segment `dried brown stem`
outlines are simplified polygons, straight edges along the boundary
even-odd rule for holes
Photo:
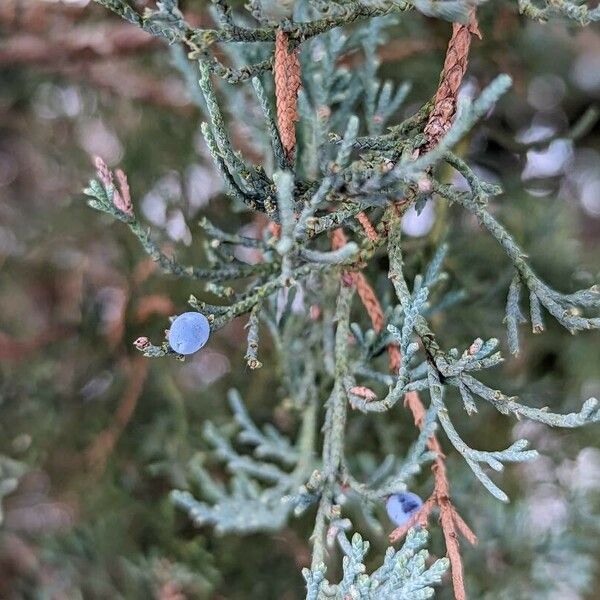
[[[277,118],[279,131],[282,144],[288,159],[292,160],[295,152],[296,142],[295,124],[298,119],[297,102],[298,93],[301,83],[300,65],[297,49],[290,49],[288,34],[280,30],[276,34],[274,61],[274,72]]]
[[[46,73],[57,74],[66,79],[87,83],[97,88],[125,98],[168,108],[186,115],[191,114],[191,106],[186,101],[182,82],[175,78],[166,79],[143,71],[134,63],[136,56],[142,56],[160,47],[160,42],[150,34],[126,23],[89,22],[89,7],[85,9],[81,6],[68,6],[62,3],[50,3],[37,0],[0,0],[0,26],[5,34],[0,41],[0,68],[12,68],[19,65]]]
[[[445,464],[445,457],[437,438],[434,434],[428,441],[428,447],[436,456],[432,468],[434,479],[434,491],[416,514],[405,524],[397,528],[390,534],[389,539],[393,543],[402,539],[409,529],[416,524],[426,526],[431,513],[435,506],[439,507],[441,524],[448,556],[451,566],[453,587],[456,600],[466,600],[466,595],[463,574],[463,567],[458,536],[459,532],[472,544],[477,544],[477,537],[460,516],[451,502],[450,487]],[[411,410],[416,425],[421,428],[423,424],[425,409],[417,392],[410,392],[405,395],[405,405]]]
[[[453,586],[456,600],[465,600],[466,596],[464,584],[463,569],[458,537],[459,531],[473,545],[478,539],[460,516],[452,504],[450,497],[450,487],[445,464],[445,457],[438,439],[434,434],[428,441],[428,447],[436,456],[432,469],[434,477],[434,491],[422,507],[407,523],[393,531],[389,537],[391,542],[399,541],[410,528],[417,524],[426,526],[430,515],[435,505],[439,508],[441,525],[451,566]],[[384,327],[384,315],[376,295],[361,272],[352,274],[360,298],[371,319],[373,329],[378,332]],[[411,410],[416,425],[421,429],[425,415],[425,408],[417,392],[408,392],[405,397],[405,405]],[[400,353],[397,345],[389,344],[388,349],[391,369],[396,373],[400,362]],[[333,247],[338,247],[346,242],[344,233],[339,229],[334,232]]]
[[[363,304],[371,320],[373,330],[377,333],[381,332],[385,324],[385,319],[383,311],[375,293],[362,271],[349,274],[356,286],[357,293]],[[391,372],[397,372],[400,366],[400,353],[396,344],[388,344],[388,352],[390,368]],[[364,212],[357,214],[357,218],[363,227],[367,236],[372,240],[376,240],[378,236],[373,226]],[[332,249],[338,249],[347,243],[347,239],[342,229],[338,228],[332,232]]]
[[[428,447],[435,455],[432,471],[434,476],[434,490],[418,512],[406,523],[393,531],[388,538],[392,543],[401,539],[411,527],[417,525],[426,526],[433,510],[437,505],[440,515],[440,520],[451,568],[453,588],[456,600],[466,600],[466,595],[458,534],[462,534],[472,545],[478,541],[475,535],[452,505],[444,455],[440,444],[436,436],[432,435],[428,442]],[[435,146],[450,127],[456,111],[457,95],[467,67],[471,36],[479,33],[474,11],[468,25],[454,24],[433,108],[424,131],[427,137],[426,150]],[[357,287],[358,294],[371,320],[373,328],[377,333],[384,327],[384,315],[375,293],[361,272],[349,274]],[[410,392],[405,395],[405,404],[412,413],[415,424],[422,428],[426,411],[418,393]],[[392,343],[388,348],[391,371],[397,372],[401,359],[399,348]],[[361,212],[357,217],[369,239],[376,239],[377,234],[365,214]],[[346,237],[340,228],[332,232],[332,245],[334,249],[343,246],[346,242]]]
[[[411,526],[417,524],[426,525],[434,505],[439,508],[441,525],[451,569],[453,588],[456,600],[466,600],[462,559],[460,552],[458,533],[462,534],[471,544],[477,544],[477,538],[453,506],[450,497],[450,486],[447,474],[444,454],[437,438],[434,434],[428,441],[428,447],[436,456],[432,468],[434,479],[434,489],[431,496],[409,522],[393,531],[389,537],[391,542],[397,541],[403,537]],[[451,126],[456,111],[458,92],[466,71],[472,34],[481,37],[474,10],[472,10],[469,24],[454,24],[451,38],[448,45],[443,68],[433,107],[424,130],[427,138],[425,150],[433,148]],[[422,427],[425,414],[425,409],[417,392],[410,392],[405,395],[405,405],[411,410],[416,426]]]
[[[378,235],[374,227],[371,223],[368,217],[365,213],[361,211],[355,216],[363,228],[367,237],[371,241],[375,241],[378,239]]]
[[[472,10],[468,24],[453,23],[453,31],[446,52],[444,64],[440,78],[440,82],[435,96],[434,105],[424,130],[427,140],[426,148],[431,148],[435,146],[443,135],[447,132],[451,125],[456,111],[458,92],[466,71],[468,63],[468,57],[472,34],[481,37],[474,10]]]
[[[392,543],[401,539],[411,527],[417,525],[426,526],[432,511],[437,506],[440,512],[440,520],[448,556],[451,567],[453,587],[456,600],[466,600],[463,572],[463,567],[458,536],[459,532],[472,544],[477,543],[477,538],[453,506],[450,497],[450,487],[445,464],[445,457],[437,437],[433,435],[428,441],[428,447],[435,455],[432,471],[434,476],[434,491],[420,509],[408,522],[394,530],[389,537]],[[359,296],[371,320],[373,328],[377,333],[382,330],[385,322],[382,308],[372,288],[362,273],[351,274]],[[410,392],[405,395],[405,405],[411,410],[415,424],[420,428],[423,426],[426,410],[417,392]],[[391,372],[397,372],[401,359],[399,348],[393,344],[389,344],[388,349]],[[347,242],[346,237],[341,228],[332,232],[332,245],[334,249],[342,246]],[[358,219],[368,236],[372,226],[366,214],[362,213]]]

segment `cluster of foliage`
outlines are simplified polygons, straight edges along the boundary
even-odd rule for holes
[[[81,502],[73,530],[40,537],[29,531],[20,540],[36,549],[38,564],[15,584],[12,594],[53,593],[76,597],[209,597],[222,571],[221,592],[228,597],[300,597],[302,578],[290,568],[293,559],[304,567],[307,593],[313,597],[429,597],[446,571],[455,583],[437,588],[437,597],[461,594],[460,561],[465,560],[469,598],[558,597],[592,590],[598,523],[584,494],[568,492],[569,522],[541,535],[533,530],[526,472],[548,458],[489,475],[508,461],[534,458],[523,442],[505,443],[520,416],[516,438],[535,439],[535,447],[567,462],[576,446],[594,443],[594,427],[567,438],[546,428],[525,428],[528,417],[552,425],[575,426],[598,418],[593,400],[580,409],[571,401],[593,355],[594,335],[579,336],[569,346],[556,321],[574,330],[598,323],[583,317],[597,300],[596,290],[562,296],[544,281],[565,290],[575,278],[589,286],[594,278],[579,270],[573,278],[569,214],[558,202],[536,202],[508,175],[514,164],[498,146],[482,151],[482,140],[500,141],[513,159],[552,141],[515,144],[506,133],[516,123],[506,117],[530,73],[545,67],[478,64],[499,42],[483,2],[479,12],[483,36],[471,56],[481,82],[498,68],[514,75],[518,90],[495,105],[508,80],[499,78],[475,100],[464,99],[435,142],[428,135],[441,58],[451,25],[418,14],[466,23],[471,2],[297,2],[293,15],[289,3],[251,2],[250,15],[213,1],[215,29],[196,29],[187,24],[174,2],[161,2],[157,11],[134,12],[135,3],[103,3],[169,43],[170,62],[180,73],[202,118],[205,140],[196,144],[203,157],[209,148],[231,199],[204,208],[212,223],[188,210],[193,247],[177,249],[193,266],[176,261],[162,230],[147,231],[144,192],[168,168],[183,169],[192,152],[194,128],[172,116],[138,105],[143,125],[112,99],[107,110],[127,148],[123,161],[135,198],[130,202],[125,176],[116,172],[117,191],[105,166],[91,187],[90,202],[134,231],[130,244],[123,227],[86,215],[78,200],[39,230],[36,247],[53,249],[53,235],[69,229],[71,238],[58,238],[59,249],[7,260],[9,274],[21,263],[15,282],[58,268],[61,288],[70,289],[69,267],[59,267],[80,234],[76,252],[89,254],[81,321],[57,343],[2,369],[3,452],[30,464],[2,459],[0,478],[7,518],[0,530],[0,569],[5,570],[7,552],[23,552],[14,535],[34,498],[37,526],[61,506],[44,500],[47,485],[35,468],[50,471],[54,497]],[[134,357],[122,341],[166,327],[166,314],[184,313],[188,293],[192,308],[212,322],[209,346],[185,364]],[[293,158],[276,108],[277,86],[270,74],[278,32],[287,34],[291,50],[299,49],[302,82]],[[597,19],[598,12],[575,2],[519,2],[523,16],[537,20],[568,18],[578,26]],[[191,369],[225,345],[233,371],[206,392],[189,384]],[[424,495],[424,510],[406,527],[394,528],[385,513],[386,499],[408,487]],[[127,293],[120,333],[106,331],[102,300],[90,297],[96,284],[104,295],[123,286]],[[435,51],[395,65],[379,64],[389,42],[415,43],[415,36],[431,40]],[[437,217],[432,234],[418,240],[401,234],[402,221],[434,205]],[[474,541],[453,502],[478,533],[481,550],[457,556],[445,533],[454,531]],[[551,315],[544,336],[517,335],[523,318],[517,297],[526,293],[534,333],[540,333],[542,308]],[[139,318],[143,295],[161,290],[172,298],[150,321]],[[170,276],[139,281],[144,258],[134,238]],[[179,358],[166,337],[155,345],[141,337],[137,345],[147,355]],[[26,217],[28,236],[36,219],[45,221],[52,205],[48,198]],[[525,19],[509,21],[511,36],[540,35]],[[589,131],[591,112],[560,136],[573,140]],[[505,195],[482,174],[481,164],[501,171]],[[505,343],[520,355],[501,368],[497,348]],[[558,53],[540,51],[540,38],[526,53],[541,63]],[[81,150],[67,161],[61,147],[59,163],[89,168]],[[166,81],[165,48],[150,44]],[[479,489],[479,480],[497,497],[514,501],[499,507]],[[51,135],[45,153],[52,158],[65,137]],[[404,361],[388,372],[386,353],[402,353]],[[431,553],[451,559],[428,560],[424,548],[429,520]],[[179,3],[194,24],[197,2]],[[34,121],[38,149],[46,122]],[[501,331],[501,304],[506,304],[507,336]],[[501,14],[517,15],[512,2],[503,2]],[[303,555],[312,529],[313,557]],[[248,313],[247,343],[238,343]],[[574,119],[585,110],[570,105],[567,112]],[[69,172],[72,193],[81,174]],[[135,415],[124,411],[140,395]],[[236,386],[224,403],[223,385]],[[27,83],[23,94],[40,104]],[[477,218],[492,236],[477,233]],[[524,385],[528,377],[539,378],[533,389]],[[202,529],[192,531],[184,512]],[[384,549],[407,536],[403,547]],[[442,527],[428,517],[439,512]],[[22,335],[7,322],[2,329]]]
[[[205,219],[207,267],[185,266],[163,251],[137,217],[133,204],[123,205],[123,180],[118,191],[104,165],[86,190],[90,205],[124,222],[153,259],[168,273],[197,280],[223,304],[208,304],[191,295],[189,305],[207,317],[213,332],[249,312],[247,364],[257,369],[260,324],[270,332],[284,393],[301,421],[295,442],[271,427],[263,431],[253,423],[236,391],[229,395],[243,452],[237,449],[231,435],[207,422],[204,437],[233,476],[228,490],[201,464],[194,464],[193,475],[205,500],[198,501],[189,490],[172,492],[174,501],[186,510],[197,525],[211,524],[221,533],[279,530],[291,518],[316,505],[311,568],[304,571],[309,597],[430,597],[447,564],[442,560],[425,570],[425,555],[415,552],[425,539],[412,529],[401,552],[390,548],[383,566],[368,577],[362,561],[369,546],[357,534],[350,543],[343,533],[352,523],[340,515],[348,511],[380,530],[373,511],[388,495],[402,491],[425,465],[434,463],[435,491],[409,525],[424,525],[433,506],[439,507],[457,598],[465,596],[455,531],[475,539],[450,502],[444,459],[436,434],[438,426],[484,487],[499,500],[509,500],[486,471],[537,458],[524,438],[501,450],[474,450],[459,434],[448,401],[456,389],[468,416],[478,412],[481,400],[502,413],[556,427],[572,428],[600,420],[598,401],[591,397],[579,411],[565,415],[530,406],[484,383],[481,373],[502,363],[498,338],[477,339],[464,350],[444,349],[433,327],[433,317],[460,299],[455,291],[440,292],[447,247],[441,244],[425,269],[410,278],[406,272],[401,222],[409,208],[420,212],[429,201],[456,205],[474,216],[500,247],[515,270],[508,291],[505,321],[510,352],[519,354],[519,326],[526,321],[521,308],[523,291],[528,296],[533,333],[544,331],[543,311],[571,332],[600,327],[600,318],[585,313],[600,307],[600,295],[596,286],[569,293],[557,292],[537,275],[520,246],[492,212],[491,205],[502,189],[481,179],[457,153],[457,145],[509,90],[511,79],[498,75],[475,99],[456,96],[466,65],[470,34],[478,31],[469,2],[297,2],[293,12],[274,23],[258,1],[250,9],[259,26],[237,20],[225,2],[213,1],[218,29],[192,29],[173,1],[161,2],[157,10],[140,15],[122,0],[98,0],[132,23],[189,50],[188,58],[175,54],[188,80],[200,86],[194,95],[207,119],[201,132],[231,199],[231,209],[264,214],[271,223],[260,240],[221,230]],[[377,80],[377,50],[398,13],[413,9],[466,24],[455,26],[437,94],[399,123],[388,125],[407,97],[408,87]],[[351,412],[386,413],[405,399],[420,430],[406,456],[387,459],[369,473],[357,463],[345,439]],[[238,88],[222,91],[233,115],[246,89],[238,90],[250,79],[266,125],[251,124],[253,141],[262,140],[264,165],[249,164],[233,146],[212,79],[212,73]],[[293,63],[273,60],[272,43],[282,34],[288,55],[300,54],[301,89],[298,100],[297,140],[290,148],[288,131],[297,115],[293,105],[291,124],[279,103],[295,76]],[[523,1],[520,11],[536,20],[560,15],[585,23],[599,18],[598,12],[570,2],[549,2],[544,7]],[[383,254],[394,291],[384,290],[383,309],[362,272]],[[326,543],[337,539],[344,554],[344,579],[334,586],[325,579]],[[167,337],[158,346],[141,337],[136,344],[147,357],[176,356]],[[260,251],[261,260],[247,265],[234,255],[236,246]],[[357,50],[365,58],[360,70],[347,69],[339,58]],[[445,181],[443,164],[459,172],[467,186]],[[222,63],[212,51],[214,44],[224,43],[232,67]],[[390,352],[392,374],[382,372],[380,355]],[[367,23],[342,33],[339,27],[367,17]],[[366,310],[353,310],[356,291]],[[429,407],[423,407],[418,393],[429,396]],[[390,535],[393,541],[405,534],[407,527]],[[274,69],[274,82],[264,73]],[[340,228],[352,233],[349,242]]]

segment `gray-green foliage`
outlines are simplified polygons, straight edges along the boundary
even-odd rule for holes
[[[307,600],[322,600],[328,598],[343,600],[350,598],[368,598],[374,600],[385,600],[389,598],[402,598],[408,600],[423,600],[433,597],[434,593],[433,585],[439,584],[448,566],[448,559],[438,559],[427,567],[429,555],[424,547],[427,541],[427,532],[423,530],[410,530],[402,547],[397,551],[391,547],[387,549],[382,566],[370,574],[366,573],[364,561],[369,549],[369,543],[356,532],[349,541],[344,530],[350,526],[348,522],[338,521],[331,524],[332,538],[336,540],[343,554],[343,578],[338,584],[331,584],[326,578],[326,566],[322,563],[312,570],[304,568],[303,573],[307,587]]]
[[[444,349],[435,332],[431,316],[460,297],[455,292],[440,297],[436,287],[447,277],[442,270],[446,249],[441,247],[425,270],[410,280],[405,272],[400,220],[410,206],[421,207],[432,195],[475,216],[497,242],[516,272],[508,292],[506,319],[510,351],[518,353],[518,326],[525,320],[519,303],[524,288],[528,293],[533,331],[543,331],[542,309],[570,331],[599,328],[600,319],[586,314],[600,307],[598,287],[565,294],[552,289],[532,269],[523,250],[492,213],[491,203],[503,190],[480,179],[454,151],[458,143],[490,112],[512,83],[507,75],[499,75],[473,100],[461,100],[453,126],[434,148],[425,152],[423,128],[431,105],[428,101],[407,118],[383,131],[387,121],[394,119],[407,94],[408,86],[378,81],[376,46],[385,40],[385,28],[402,12],[413,8],[450,19],[466,18],[468,2],[298,2],[295,20],[285,19],[280,25],[301,48],[303,85],[299,100],[298,146],[294,165],[284,156],[273,110],[270,51],[276,28],[265,19],[258,28],[237,20],[224,2],[215,2],[218,29],[196,30],[188,26],[172,0],[142,17],[121,0],[98,0],[137,25],[172,42],[186,45],[199,71],[178,52],[173,57],[188,81],[199,85],[191,93],[203,114],[202,134],[231,201],[231,210],[259,211],[282,228],[279,238],[265,230],[262,239],[249,239],[202,222],[208,236],[206,268],[188,267],[165,255],[136,217],[122,214],[112,204],[112,190],[93,180],[86,191],[92,206],[125,221],[149,255],[170,273],[195,279],[223,301],[212,306],[191,296],[190,305],[208,315],[213,331],[250,312],[247,360],[258,367],[259,323],[268,330],[276,351],[278,377],[300,423],[295,443],[270,428],[261,431],[251,420],[236,392],[229,397],[237,425],[237,436],[208,422],[203,434],[213,456],[226,465],[232,479],[227,486],[217,483],[201,457],[190,465],[191,487],[198,488],[203,499],[198,501],[189,489],[172,495],[198,525],[212,525],[221,533],[279,529],[292,516],[316,504],[312,566],[304,572],[309,597],[429,598],[446,565],[444,559],[425,569],[424,532],[412,531],[402,551],[389,550],[382,567],[368,576],[362,562],[369,546],[357,533],[349,543],[340,525],[340,513],[352,504],[377,531],[376,507],[387,494],[404,489],[418,471],[434,458],[425,445],[438,426],[486,489],[499,500],[509,500],[487,472],[503,470],[505,464],[533,460],[537,455],[522,438],[501,451],[470,448],[449,411],[449,393],[456,389],[468,416],[476,413],[482,401],[508,416],[525,417],[556,427],[576,427],[600,420],[598,401],[590,398],[577,413],[563,415],[525,405],[482,382],[482,373],[502,363],[498,339],[476,339],[466,350]],[[428,393],[429,405],[423,428],[405,457],[384,461],[371,478],[358,473],[345,439],[349,410],[380,414],[395,408],[409,390]],[[387,253],[394,298],[388,290],[384,330],[376,333],[362,313],[351,323],[355,287],[343,274],[361,267],[379,253]],[[236,150],[228,122],[241,105],[239,97],[253,92],[265,125],[259,137],[265,164],[252,164]],[[557,14],[583,22],[597,19],[597,12],[568,2],[520,3],[521,12],[542,19]],[[333,529],[343,552],[343,580],[335,586],[325,581],[326,539]],[[382,373],[376,358],[390,342],[398,345],[404,358],[398,373]],[[459,172],[469,184],[467,192],[442,180],[437,167],[446,163]],[[370,240],[355,226],[353,218],[363,210],[377,224],[378,240]],[[264,42],[258,51],[252,44],[224,44],[234,67],[224,66],[211,54],[213,43],[228,42]],[[264,261],[250,266],[232,255],[235,245],[261,250]],[[342,248],[330,250],[328,233],[342,225],[352,231],[352,240]],[[350,51],[362,53],[365,62],[361,73],[340,65],[339,58]],[[167,341],[144,348],[147,357],[174,354]],[[380,399],[367,400],[354,390],[368,384],[379,391]],[[342,31],[339,26],[369,17],[365,25]],[[217,90],[210,74],[217,74],[229,82]],[[320,316],[308,319],[307,306],[320,306]],[[324,432],[320,451],[316,429]],[[253,13],[260,18],[260,6],[253,2]],[[228,86],[253,78],[243,87]],[[222,94],[228,114],[220,107]]]
[[[280,529],[285,523],[294,505],[292,501],[281,501],[288,495],[294,493],[308,479],[312,465],[311,450],[314,444],[315,426],[315,405],[304,412],[302,428],[297,443],[293,445],[274,428],[268,426],[261,430],[251,420],[237,392],[230,391],[229,400],[239,430],[236,436],[238,442],[252,449],[252,456],[238,454],[230,439],[208,421],[204,428],[204,437],[216,457],[227,465],[227,469],[232,475],[229,490],[213,479],[203,465],[201,456],[194,460],[190,467],[192,476],[207,502],[198,502],[188,491],[174,491],[172,497],[175,502],[186,510],[197,525],[211,524],[220,533],[245,533]]]

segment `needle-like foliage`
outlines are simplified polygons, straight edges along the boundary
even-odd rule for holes
[[[502,364],[499,339],[477,339],[465,350],[445,349],[433,317],[462,298],[456,290],[440,293],[447,248],[441,246],[420,274],[407,276],[401,223],[408,209],[420,209],[433,198],[474,216],[496,242],[514,269],[506,310],[509,349],[518,353],[522,294],[528,295],[532,330],[542,332],[545,313],[571,332],[600,328],[598,287],[567,293],[554,290],[537,275],[519,244],[492,212],[502,189],[481,179],[459,155],[459,145],[511,88],[511,77],[501,74],[491,80],[475,98],[458,97],[458,88],[467,67],[471,36],[479,33],[472,2],[398,1],[297,2],[293,15],[273,22],[254,1],[249,8],[258,22],[236,15],[224,1],[214,1],[216,29],[195,29],[187,23],[174,0],[160,2],[157,9],[138,14],[125,0],[96,0],[131,22],[175,45],[176,64],[194,87],[193,95],[203,115],[202,134],[231,203],[222,210],[248,210],[269,220],[260,240],[221,230],[204,219],[208,265],[186,266],[166,254],[124,199],[123,176],[118,190],[103,163],[86,191],[90,205],[125,223],[151,257],[169,274],[190,278],[222,300],[215,306],[190,297],[190,306],[206,315],[214,332],[242,315],[249,315],[246,360],[251,369],[260,368],[259,343],[265,328],[274,346],[278,364],[269,365],[277,373],[285,395],[301,422],[292,441],[272,428],[259,428],[252,420],[237,393],[229,395],[237,432],[207,422],[203,433],[214,461],[224,463],[231,477],[227,485],[217,481],[203,458],[191,462],[190,489],[173,492],[173,498],[199,526],[213,525],[220,534],[278,530],[293,516],[315,507],[312,563],[304,572],[308,598],[430,598],[448,564],[446,558],[427,564],[424,527],[433,508],[439,509],[457,599],[465,598],[458,532],[472,542],[476,539],[450,501],[450,481],[439,439],[446,439],[486,489],[503,502],[509,498],[488,473],[538,456],[523,438],[502,449],[471,448],[460,433],[462,418],[474,417],[483,402],[510,417],[531,419],[553,427],[576,427],[600,420],[598,401],[590,398],[577,413],[563,415],[524,404],[484,383],[485,372]],[[409,9],[455,22],[437,95],[399,119],[410,85],[378,80],[378,46],[386,41],[390,27]],[[427,464],[433,465],[434,492],[415,516],[402,550],[389,549],[381,567],[368,576],[363,562],[369,546],[358,533],[349,541],[344,532],[351,524],[340,515],[350,508],[381,533],[376,513],[387,495],[403,490]],[[370,477],[361,472],[346,439],[349,418],[376,419],[388,411],[401,411],[405,402],[419,428],[405,456],[385,459]],[[252,93],[263,120],[252,126],[265,161],[255,164],[237,149],[228,118],[240,104],[238,95]],[[521,12],[536,19],[560,16],[584,23],[598,19],[599,12],[569,1],[519,2]],[[382,304],[367,279],[368,266],[385,256],[389,281]],[[343,554],[343,578],[335,585],[325,579],[331,539],[336,539]],[[139,343],[146,356],[177,356],[165,339],[157,344]],[[442,174],[445,164],[462,174],[468,188],[448,183]],[[260,252],[261,260],[247,265],[231,250],[241,247]],[[360,54],[360,69],[346,67],[344,57]],[[388,349],[391,373],[382,369],[379,356]],[[294,83],[301,74],[302,87],[296,101]],[[458,399],[467,414],[452,410]],[[400,528],[391,536],[395,542],[405,531]],[[225,64],[215,44],[228,54]],[[186,48],[189,63],[177,48]]]

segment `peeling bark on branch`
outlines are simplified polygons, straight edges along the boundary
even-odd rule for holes
[[[290,50],[288,34],[278,29],[276,36],[274,62],[274,73],[278,127],[283,147],[288,159],[292,160],[295,152],[296,140],[295,124],[298,119],[297,102],[298,93],[301,83],[300,66],[297,49]]]
[[[456,110],[458,92],[466,72],[472,34],[481,37],[474,10],[467,25],[455,23],[453,27],[453,32],[447,48],[444,64],[434,102],[434,106],[424,130],[427,140],[426,148],[429,149],[435,146],[451,126]]]

